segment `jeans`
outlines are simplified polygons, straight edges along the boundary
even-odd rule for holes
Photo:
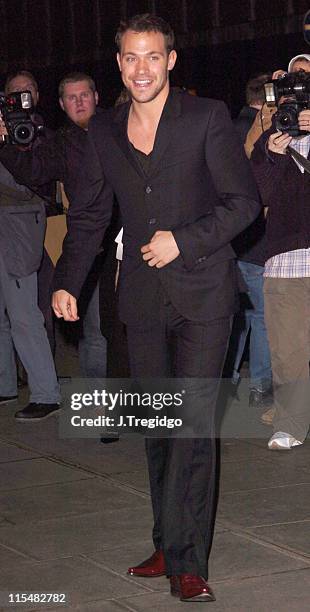
[[[83,329],[81,338],[79,340],[78,348],[80,368],[83,377],[88,378],[105,378],[107,367],[107,339],[102,335],[100,327],[99,298],[99,284],[97,284],[87,305],[83,319]]]
[[[250,302],[244,310],[238,313],[235,328],[238,338],[236,354],[234,362],[233,375],[233,382],[237,383],[240,377],[239,371],[246,342],[249,331],[251,331],[250,337],[249,354],[250,388],[262,391],[266,391],[272,386],[272,378],[271,361],[268,341],[264,318],[264,307],[263,280],[264,267],[254,264],[242,261],[238,261],[239,268],[248,290],[247,294]]]

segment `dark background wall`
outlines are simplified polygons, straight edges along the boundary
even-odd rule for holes
[[[173,75],[173,84],[196,88],[199,94],[224,99],[235,116],[244,101],[243,94],[246,80],[257,73],[287,67],[289,58],[301,52],[310,52],[310,48],[304,40],[302,31],[304,14],[310,9],[310,0],[0,0],[0,87],[2,87],[6,73],[23,67],[32,71],[38,79],[41,95],[41,108],[52,126],[62,120],[57,107],[57,83],[66,72],[79,69],[94,75],[103,107],[111,105],[120,91],[121,83],[115,60],[114,36],[119,20],[141,12],[154,12],[170,21],[177,35],[178,62]]]

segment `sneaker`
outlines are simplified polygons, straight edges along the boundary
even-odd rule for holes
[[[271,407],[270,409],[265,412],[261,415],[261,422],[264,424],[268,425],[272,425],[276,410],[275,407]]]
[[[271,405],[273,401],[273,396],[271,391],[270,390],[266,391],[262,391],[257,389],[252,389],[250,390],[249,401],[249,407],[252,408],[264,408]]]
[[[60,404],[55,403],[51,404],[39,403],[29,403],[26,407],[19,411],[15,413],[15,419],[23,421],[36,421],[45,419],[52,415],[61,410]]]
[[[18,395],[13,395],[15,396],[0,396],[0,404],[5,404],[7,403],[16,401],[18,399]]]
[[[270,439],[268,443],[268,448],[271,450],[289,450],[293,447],[301,445],[303,443],[296,439],[291,435],[287,433],[279,431],[274,434]]]

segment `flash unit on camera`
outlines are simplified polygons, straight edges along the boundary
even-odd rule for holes
[[[27,92],[21,92],[21,96],[20,94],[21,100],[21,104],[23,109],[31,109],[32,107],[32,99],[31,92]]]
[[[276,103],[276,98],[275,91],[273,83],[269,82],[271,83],[267,83],[264,85],[265,93],[265,97],[267,106],[274,106]]]

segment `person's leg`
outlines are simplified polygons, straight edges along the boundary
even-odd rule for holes
[[[51,305],[52,295],[52,287],[54,272],[55,269],[53,263],[45,249],[44,250],[41,265],[38,271],[38,304],[43,316],[48,338],[53,356],[55,356],[56,343],[55,338],[55,330],[53,310]]]
[[[165,466],[162,514],[162,538],[167,570],[167,574],[176,575],[187,574],[208,577],[208,558],[212,541],[215,510],[216,472],[216,444],[214,428],[215,406],[231,328],[230,318],[226,318],[203,325],[184,321],[174,327],[176,345],[175,360],[175,377],[185,379],[185,385],[190,384],[192,396],[191,404],[198,420],[204,412],[205,420],[203,427],[205,437],[169,440],[169,450]]]
[[[1,279],[1,267],[0,270],[0,397],[16,397],[17,393],[17,374],[15,357],[10,325],[6,310],[2,286]]]
[[[246,295],[247,303],[243,305],[242,312],[238,314],[233,328],[232,336],[237,333],[239,337],[237,346],[232,379],[235,384],[238,382],[240,376],[239,371],[242,358],[248,333],[250,330],[249,360],[250,382],[250,402],[251,400],[251,395],[257,393],[257,397],[261,395],[261,404],[265,395],[270,401],[270,395],[272,384],[272,376],[270,354],[267,333],[265,325],[264,315],[263,277],[264,267],[243,261],[238,261],[238,266],[247,288],[247,293]],[[240,329],[238,331],[238,321]]]
[[[253,309],[249,312],[251,332],[250,337],[249,367],[250,373],[250,389],[256,389],[263,393],[270,391],[272,384],[272,377],[271,362],[268,338],[265,324],[264,309],[263,276],[264,268],[247,262],[247,283],[249,290],[249,296]]]
[[[43,316],[38,306],[37,299],[37,274],[35,273],[21,279],[16,280],[8,276],[1,256],[0,261],[2,284],[8,316],[10,321],[13,343],[28,375],[28,383],[30,390],[30,402],[36,403],[53,404],[60,402],[60,392],[53,359],[44,324]]]
[[[251,327],[251,313],[248,294],[242,293],[240,297],[240,307],[239,312],[237,312],[234,318],[228,353],[228,357],[233,360],[232,382],[237,385],[240,379],[240,369],[248,335]],[[242,277],[248,289],[249,289],[247,281],[247,263],[239,260],[237,263]]]
[[[273,421],[274,432],[281,432],[288,433],[302,443],[308,433],[309,423],[309,334],[310,309],[309,305],[310,279],[288,279],[266,278],[264,284],[265,306],[265,317],[270,347],[274,386],[274,399],[275,415]]]
[[[79,359],[82,376],[86,378],[105,378],[107,369],[107,341],[101,332],[100,325],[99,302],[99,285],[97,284],[94,289],[90,298],[83,317],[83,328],[81,337],[78,345]]]
[[[166,332],[165,327],[159,323],[156,326],[145,331],[131,326],[127,326],[127,335],[130,373],[132,378],[164,378],[170,375],[169,366],[169,356],[166,344]],[[169,443],[168,439],[146,438],[145,443],[149,475],[154,522],[153,531],[153,541],[155,549],[158,550],[162,548],[162,536],[161,531],[163,502],[162,502],[164,477]]]
[[[185,384],[193,395],[193,405],[200,416],[202,406],[206,417],[204,425],[208,424],[209,436],[204,438],[162,439],[151,438],[146,440],[146,447],[154,515],[154,526],[153,535],[154,545],[157,550],[163,548],[166,565],[166,573],[175,575],[187,573],[207,577],[207,569],[208,557],[212,539],[215,504],[216,470],[216,454],[214,430],[214,416],[216,399],[231,327],[229,318],[204,325],[191,323],[176,315],[172,306],[168,304],[165,319],[171,326],[158,324],[152,329],[143,331],[127,327],[131,376],[136,377],[150,377],[157,378],[171,376],[187,379]],[[172,355],[174,353],[174,368],[171,373]]]

